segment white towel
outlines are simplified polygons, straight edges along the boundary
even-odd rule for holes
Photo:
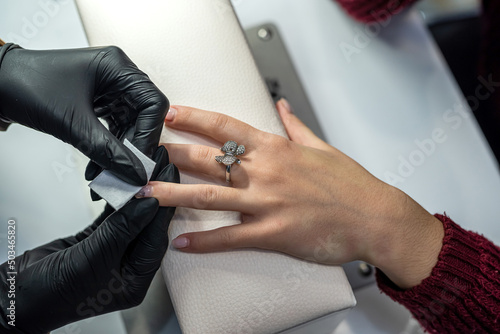
[[[167,96],[172,104],[181,104],[224,113],[248,123],[262,130],[286,136],[272,101],[260,76],[229,0],[77,0],[78,5],[90,45],[116,45],[122,48],[139,67],[146,72]],[[340,321],[345,312],[338,312],[355,306],[354,296],[343,271],[340,267],[323,266],[302,261],[282,254],[256,250],[244,250],[202,255],[185,254],[170,247],[164,260],[162,268],[181,328],[184,333],[272,333],[285,330],[331,314],[338,314],[336,320]],[[183,232],[207,230],[240,223],[239,213],[213,212],[179,208],[169,230],[170,241]],[[208,144],[195,136],[164,129],[162,142],[193,143]],[[199,183],[204,181],[181,174],[181,183]],[[293,333],[310,333],[305,326]],[[221,166],[221,176],[225,172]]]

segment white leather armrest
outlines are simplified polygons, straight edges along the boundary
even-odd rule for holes
[[[172,104],[182,104],[225,113],[266,131],[286,135],[264,83],[259,74],[229,0],[144,0],[140,1],[122,0],[77,0],[90,45],[116,45],[122,48],[139,67],[146,72],[167,96]],[[282,254],[255,250],[245,250],[203,255],[185,254],[170,248],[163,262],[163,272],[183,333],[270,333],[282,331],[353,306],[356,302],[342,268],[318,265],[295,259]],[[203,211],[179,208],[169,230],[170,241],[183,232],[207,230],[240,223],[239,213]],[[206,143],[197,137],[164,130],[162,142]],[[205,182],[183,174],[180,182],[187,183]],[[221,176],[225,172],[221,166]]]

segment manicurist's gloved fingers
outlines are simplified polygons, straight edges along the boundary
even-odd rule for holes
[[[110,125],[110,129],[118,137],[130,128],[134,129],[133,137],[129,139],[138,149],[149,157],[153,155],[158,145],[164,119],[169,107],[168,99],[154,84],[145,73],[140,70],[136,66],[120,48],[108,48],[107,53],[102,59],[97,74],[96,99],[96,113],[106,119]]]
[[[143,230],[129,248],[124,261],[125,270],[132,274],[134,280],[129,284],[140,285],[149,284],[159,267],[166,251],[168,246],[168,227],[175,212],[175,207],[160,207],[157,212],[151,223]],[[158,180],[171,183],[179,183],[180,179],[179,173],[177,169],[173,164],[170,164],[162,170],[157,177]]]
[[[147,181],[146,173],[139,160],[121,143],[127,133],[131,132],[129,139],[144,153],[151,157],[158,143],[164,116],[168,108],[168,100],[149,79],[118,47],[91,48],[64,50],[26,50],[8,43],[0,49],[0,120],[7,123],[18,123],[51,135],[73,145],[102,168],[107,169],[123,180],[135,185],[144,185]],[[86,173],[87,178],[93,178],[100,170],[93,165]],[[108,124],[109,130],[101,124],[97,117],[104,119]]]
[[[92,224],[74,236],[75,243],[83,240],[92,234],[110,215],[116,211],[108,204],[106,204],[104,209],[102,213],[96,218]]]
[[[151,221],[156,214],[158,207],[158,200],[146,199],[148,200],[133,200],[121,209],[110,216],[85,240],[94,251],[94,254],[102,254],[105,261],[115,261],[121,257],[123,253],[129,245],[137,236]]]
[[[92,161],[90,161],[87,165],[85,171],[84,176],[87,181],[91,181],[95,178],[102,172],[102,168],[98,165]],[[94,201],[94,196],[92,196],[92,198]],[[99,197],[96,200],[101,198]],[[97,193],[96,196],[98,196]],[[92,191],[91,194],[92,195]]]
[[[132,143],[140,150],[147,155],[151,157],[155,151],[159,144],[161,132],[163,128],[164,120],[169,107],[169,101],[144,74],[141,82],[132,84],[128,92],[132,102],[138,113],[135,125],[135,131]],[[138,75],[129,77],[131,81],[135,78],[138,82],[142,76]]]
[[[117,138],[102,124],[92,112],[83,112],[74,117],[71,121],[73,125],[66,125],[74,128],[70,143],[86,155],[94,162],[102,168],[110,170],[114,174],[121,179],[135,185],[144,185],[147,181],[147,177],[146,172],[140,160]]]
[[[15,268],[17,272],[16,281],[16,329],[20,333],[47,333],[66,324],[99,315],[136,306],[144,299],[155,272],[159,267],[168,243],[166,231],[175,208],[158,208],[158,200],[152,199],[133,199],[121,209],[115,212],[108,206],[92,225],[75,236],[57,240],[24,253],[16,258]],[[179,174],[173,165],[168,165],[158,176],[163,182],[179,182]],[[0,280],[3,288],[7,286],[10,268],[7,262],[0,265]],[[154,156],[160,165],[164,165],[168,159],[165,149],[161,148]],[[0,330],[9,328],[6,312],[0,312]],[[10,302],[5,298],[0,298],[0,308],[6,310]]]
[[[40,246],[30,251],[25,253],[24,256],[20,258],[20,266],[23,266],[24,263],[32,263],[51,254],[68,248],[80,242],[92,234],[99,225],[115,211],[111,206],[107,204],[105,208],[101,214],[97,217],[91,225],[87,227],[82,231],[75,235],[55,240]]]
[[[158,147],[153,155],[152,159],[156,164],[151,176],[151,180],[156,180],[165,167],[168,165],[169,161],[169,155],[167,149],[163,146],[159,146],[161,147]],[[180,181],[166,181],[169,182],[176,182],[178,183]]]
[[[119,129],[118,131],[116,126],[111,126],[114,121],[108,117],[109,118],[104,118],[108,124],[111,133],[115,136],[122,142],[126,139],[130,141],[132,140],[134,132],[133,125],[128,125],[128,129]],[[87,165],[85,172],[85,178],[87,181],[91,181],[100,174],[104,169],[95,162],[91,160]],[[92,200],[96,201],[101,199],[101,197],[91,191]],[[127,112],[131,109],[127,108],[126,110]],[[96,114],[98,116],[100,115],[97,111]],[[94,105],[94,111],[96,108]],[[111,130],[113,128],[116,130]]]

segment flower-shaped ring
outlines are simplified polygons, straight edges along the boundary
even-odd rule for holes
[[[220,150],[224,152],[224,156],[216,156],[215,159],[218,163],[224,164],[226,167],[226,182],[231,182],[231,167],[234,163],[241,164],[241,160],[236,157],[245,153],[245,145],[239,145],[234,141],[227,141]]]

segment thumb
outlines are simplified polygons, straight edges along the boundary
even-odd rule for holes
[[[317,137],[298,117],[294,115],[290,106],[286,99],[282,98],[277,102],[276,106],[282,121],[289,137],[292,141],[302,145],[315,148],[324,150],[330,147],[329,145]]]
[[[172,246],[184,252],[193,253],[201,253],[225,251],[233,249],[246,248],[264,248],[261,241],[265,240],[265,230],[258,223],[244,223],[237,225],[224,227],[209,231],[189,233],[183,234],[179,236],[172,241]]]

